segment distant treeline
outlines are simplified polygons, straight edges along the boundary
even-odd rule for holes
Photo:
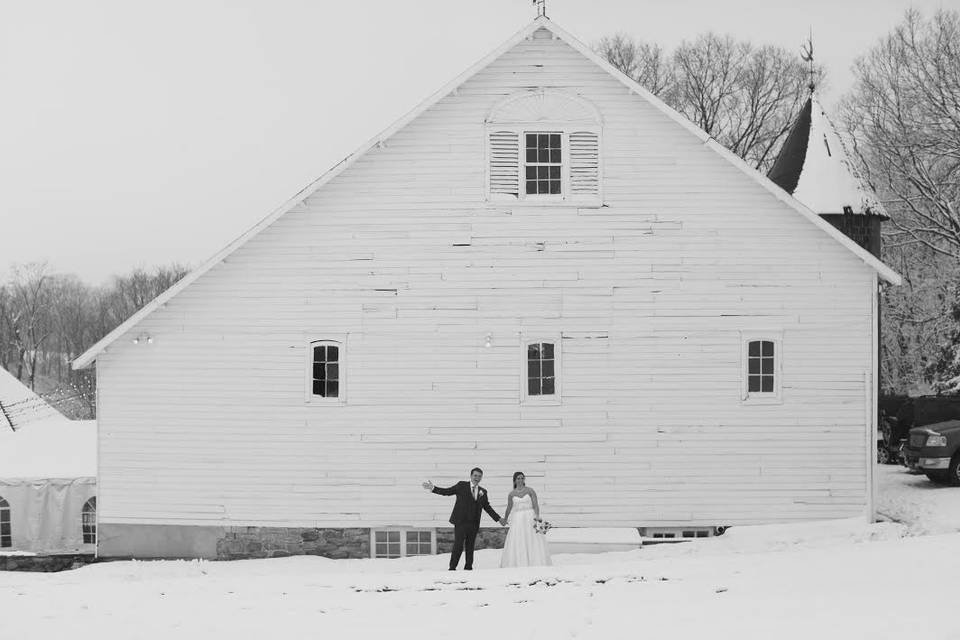
[[[126,275],[116,276],[105,286],[91,286],[74,275],[53,273],[45,263],[13,265],[8,282],[0,284],[0,364],[28,386],[44,396],[69,417],[80,419],[95,417],[95,379],[91,370],[73,371],[69,363],[162,292],[186,275],[188,270],[184,265],[174,264],[149,271],[136,269]]]

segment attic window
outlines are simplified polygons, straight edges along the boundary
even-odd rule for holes
[[[556,195],[561,194],[562,176],[562,156],[561,133],[554,133],[538,132],[534,133],[526,133],[525,158],[525,183],[527,195],[538,194],[543,195],[547,194]]]
[[[596,109],[577,96],[557,90],[524,91],[496,105],[487,120],[487,193],[489,199],[552,204],[567,201],[577,205],[600,203],[600,117]],[[543,128],[543,123],[549,123],[549,128]]]

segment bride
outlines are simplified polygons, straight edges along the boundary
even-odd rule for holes
[[[540,512],[536,492],[525,485],[525,476],[521,471],[513,474],[513,488],[508,497],[508,503],[504,517],[509,527],[500,563],[501,568],[550,565],[551,561],[545,535],[535,532],[535,522],[540,521]]]

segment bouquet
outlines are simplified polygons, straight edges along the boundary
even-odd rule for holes
[[[552,528],[552,524],[550,522],[543,520],[537,517],[534,521],[534,529],[535,533],[541,534],[545,534]]]

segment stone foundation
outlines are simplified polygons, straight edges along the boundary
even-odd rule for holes
[[[502,549],[508,529],[504,527],[496,528],[481,528],[477,537],[475,547],[476,550],[487,549]],[[438,554],[450,553],[452,549],[454,538],[454,529],[452,528],[438,528],[436,532],[437,550]]]
[[[313,528],[257,527],[227,527],[222,537],[217,540],[215,557],[219,560],[285,557],[295,555],[317,555],[335,559],[354,558],[367,558],[371,556],[369,528],[333,528],[327,529]]]
[[[56,572],[78,568],[96,561],[94,554],[68,554],[66,555],[38,555],[34,556],[6,555],[0,555],[0,571],[49,572]]]

